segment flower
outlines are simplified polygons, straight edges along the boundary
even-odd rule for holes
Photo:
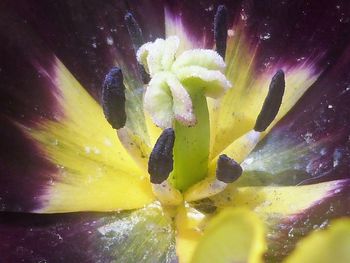
[[[130,9],[138,19],[146,39],[152,41],[161,36],[163,16],[148,17],[163,11],[163,3],[140,3],[139,7],[121,3],[67,2],[55,3],[5,3],[1,11],[1,27],[3,63],[1,67],[1,150],[0,160],[1,186],[0,253],[5,261],[104,262],[108,261],[129,262],[187,261],[194,255],[195,261],[219,251],[227,251],[217,256],[237,256],[239,260],[260,259],[265,249],[263,238],[267,237],[266,261],[279,261],[289,255],[297,241],[315,229],[326,227],[331,219],[349,214],[349,184],[347,172],[349,166],[349,121],[348,92],[349,34],[346,4],[325,3],[324,11],[317,8],[321,3],[255,3],[247,1],[240,5],[228,6],[229,24],[239,14],[232,27],[225,29],[225,9],[220,6],[215,24],[216,49],[226,62],[225,77],[234,85],[219,99],[190,98],[197,124],[190,117],[189,127],[174,126],[176,138],[174,144],[174,174],[163,193],[156,183],[151,184],[147,171],[149,157],[162,131],[152,123],[152,109],[144,116],[142,96],[144,91],[142,66],[136,63],[135,52],[141,46],[137,41],[137,33],[125,37],[124,14]],[[213,47],[211,24],[218,4],[202,2],[191,3],[169,3],[165,11],[166,36],[180,37],[179,51]],[[122,68],[125,91],[125,119],[116,132],[106,120],[101,107],[93,97],[100,98],[102,79],[111,66]],[[261,130],[253,126],[263,106],[271,79],[280,67],[284,70],[286,87],[281,106],[271,125]],[[220,163],[230,171],[239,164],[245,172],[233,183],[215,181],[216,165]],[[319,239],[323,248],[341,239],[346,246],[349,242],[333,233],[348,231],[347,223],[338,223]],[[300,244],[301,250],[310,247],[314,233]],[[169,207],[159,204],[168,196],[177,203]],[[226,31],[228,36],[227,46],[220,42]],[[207,102],[211,119],[205,123]],[[126,16],[126,23],[133,27],[132,16]],[[224,248],[231,242],[238,250]],[[193,17],[194,10],[201,15]],[[235,236],[228,233],[242,233]]]

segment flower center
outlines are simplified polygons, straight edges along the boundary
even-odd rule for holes
[[[141,31],[131,13],[125,17],[127,26],[135,49],[140,71],[144,80],[148,80],[144,73],[149,73],[150,81],[145,85],[144,102],[144,110],[149,113],[154,123],[163,130],[153,149],[148,162],[148,170],[154,193],[164,205],[177,205],[181,203],[183,198],[187,201],[195,201],[209,197],[222,191],[241,176],[242,170],[240,164],[258,143],[261,133],[269,126],[276,116],[280,107],[284,90],[284,74],[281,69],[276,73],[271,82],[269,91],[255,125],[254,129],[235,141],[209,163],[209,156],[210,134],[209,115],[206,97],[219,98],[232,86],[224,74],[225,64],[223,57],[226,50],[227,26],[227,9],[220,5],[217,11],[214,21],[214,33],[217,51],[205,49],[195,49],[185,51],[181,54],[177,54],[180,42],[178,36],[172,36],[165,39],[160,39],[140,45],[142,38]],[[102,96],[103,107],[106,118],[114,129],[121,129],[125,124],[126,119],[125,106],[125,90],[121,69],[113,68],[106,77],[104,84]]]

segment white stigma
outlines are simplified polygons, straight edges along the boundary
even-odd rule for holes
[[[145,110],[149,112],[155,124],[162,128],[172,127],[174,119],[187,126],[193,126],[196,122],[196,118],[193,111],[193,106],[190,93],[203,90],[206,96],[217,98],[223,95],[227,89],[231,88],[231,84],[223,73],[226,66],[222,57],[216,52],[212,50],[200,49],[188,50],[177,56],[177,52],[180,42],[178,36],[171,36],[166,39],[157,39],[153,42],[149,42],[141,46],[137,53],[137,59],[144,67],[151,77],[150,81],[146,88],[144,99],[144,104]]]

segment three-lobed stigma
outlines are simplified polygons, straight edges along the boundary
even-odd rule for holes
[[[148,42],[141,46],[137,53],[137,59],[149,74],[151,79],[146,88],[144,99],[144,108],[151,116],[155,124],[162,128],[172,127],[175,119],[186,126],[192,126],[196,124],[196,118],[193,108],[193,101],[191,97],[194,93],[203,92],[207,96],[217,98],[221,96],[232,86],[223,73],[226,65],[222,57],[216,51],[204,49],[198,49],[188,50],[177,56],[180,40],[177,36],[171,36],[165,39],[157,39],[153,42]]]

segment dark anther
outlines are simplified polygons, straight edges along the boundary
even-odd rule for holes
[[[261,110],[257,118],[254,129],[255,131],[262,132],[268,127],[275,118],[278,112],[282,102],[282,98],[284,93],[285,87],[285,79],[283,70],[278,70],[276,74],[273,77],[270,84],[268,94],[264,102]]]
[[[238,179],[241,175],[243,171],[241,166],[235,161],[224,154],[222,154],[221,156],[220,154],[218,161],[217,160],[216,178],[221,181],[225,183],[231,183]]]
[[[217,9],[214,19],[214,34],[216,45],[216,49],[219,54],[220,55],[224,58],[225,58],[226,46],[228,25],[227,16],[227,9],[224,5],[220,5]]]
[[[125,23],[132,42],[134,51],[136,55],[138,50],[144,43],[144,41],[141,28],[139,26],[132,13],[128,12],[125,16]],[[138,66],[142,79],[144,83],[148,83],[150,79],[148,75],[143,66],[139,64]]]
[[[123,83],[123,77],[121,69],[117,67],[113,67],[106,76],[103,84],[102,97],[102,104],[105,117],[110,124],[114,129],[118,129],[122,128],[125,124],[126,120],[125,103],[125,87]]]
[[[173,128],[166,128],[162,133],[158,139],[153,149],[149,159],[148,166],[148,172],[150,176],[151,183],[156,184],[160,184],[167,179],[170,173],[173,169],[173,149],[175,138],[175,134]]]
[[[131,39],[135,52],[137,52],[137,51],[144,43],[142,32],[142,31],[137,22],[133,16],[129,11],[125,16],[125,23]]]

